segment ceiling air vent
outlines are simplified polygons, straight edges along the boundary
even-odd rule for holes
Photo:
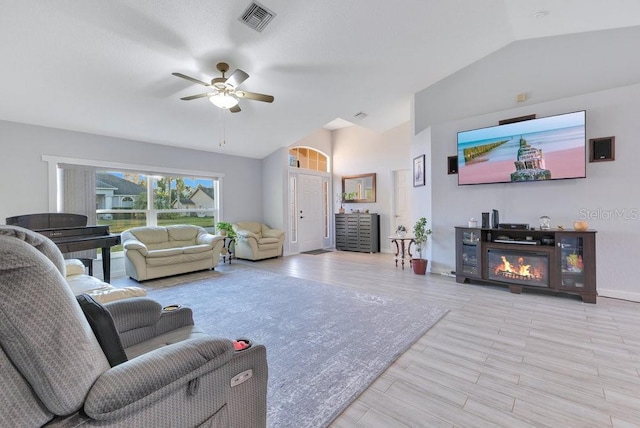
[[[254,30],[261,32],[276,15],[276,14],[265,7],[256,2],[252,2],[238,19]]]

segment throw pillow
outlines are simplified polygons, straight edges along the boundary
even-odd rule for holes
[[[123,347],[118,333],[113,320],[109,311],[87,294],[79,294],[76,298],[82,309],[104,353],[112,367],[127,361],[127,357]]]

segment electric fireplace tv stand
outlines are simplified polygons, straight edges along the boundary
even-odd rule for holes
[[[456,235],[456,281],[460,283],[478,281],[494,284],[507,285],[512,293],[521,293],[523,289],[532,289],[547,290],[551,292],[579,295],[585,303],[596,303],[596,256],[595,237],[596,231],[545,230],[499,229],[461,227],[455,227]]]

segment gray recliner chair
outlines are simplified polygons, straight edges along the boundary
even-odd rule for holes
[[[18,227],[0,226],[0,411],[3,426],[48,426],[55,427],[87,426],[266,427],[267,362],[265,346],[255,345],[237,352],[231,340],[211,337],[194,326],[190,309],[177,307],[161,308],[157,302],[146,298],[124,299],[101,306],[89,297],[87,317],[63,278],[64,260],[54,243],[40,234]]]

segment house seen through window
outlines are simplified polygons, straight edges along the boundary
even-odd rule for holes
[[[119,233],[130,228],[140,226],[163,226],[175,224],[191,224],[201,226],[214,233],[219,209],[218,196],[219,188],[217,179],[180,176],[153,176],[140,173],[117,171],[97,171],[96,176],[96,213],[98,225],[109,225],[111,233]]]

